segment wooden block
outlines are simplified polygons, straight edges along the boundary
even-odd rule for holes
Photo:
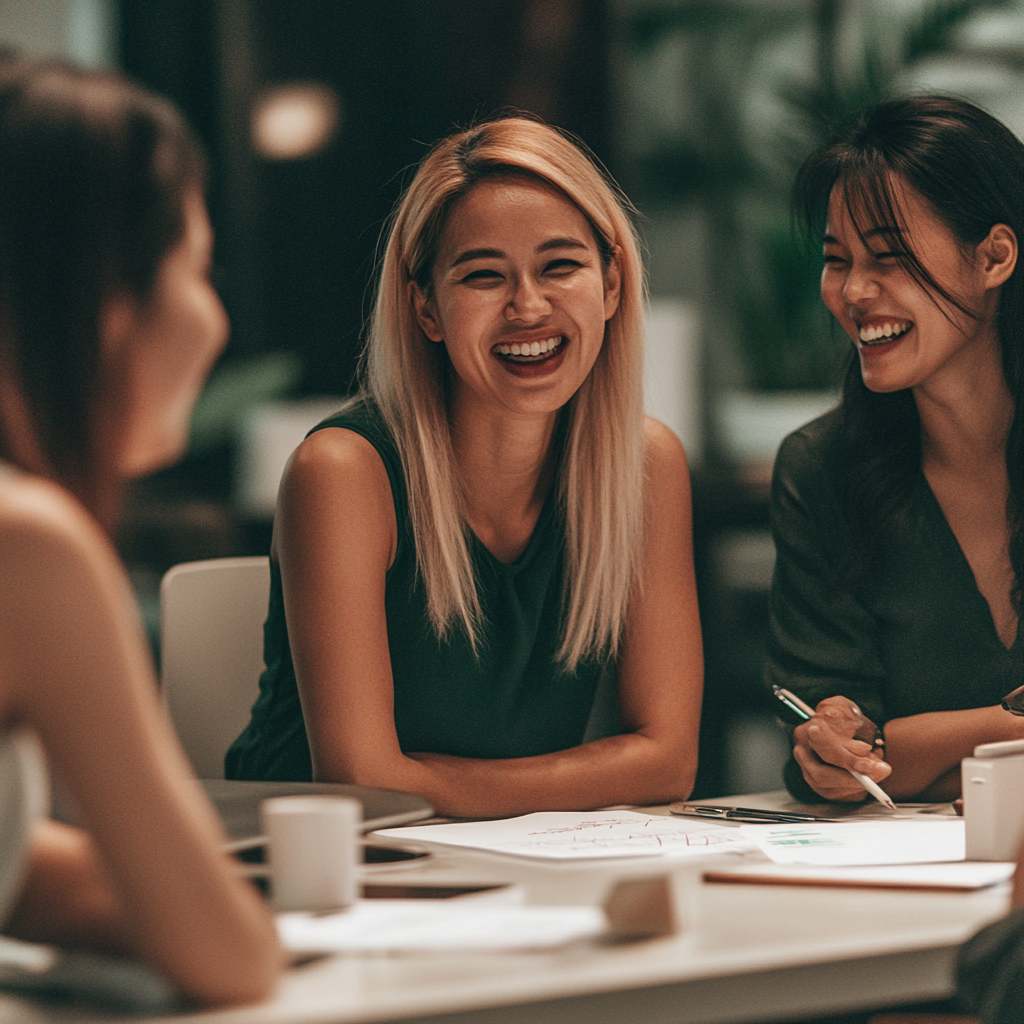
[[[603,908],[609,925],[609,937],[616,939],[631,939],[667,936],[680,931],[683,923],[677,910],[675,887],[671,876],[666,874],[622,879],[613,885],[604,901]]]

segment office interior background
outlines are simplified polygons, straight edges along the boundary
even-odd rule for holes
[[[706,654],[705,714],[697,795],[777,788],[788,745],[759,682],[774,553],[768,528],[768,485],[774,452],[783,435],[831,406],[847,349],[817,300],[818,253],[791,234],[787,199],[793,171],[837,117],[892,92],[933,90],[956,93],[980,103],[1024,137],[1024,0],[378,0],[2,0],[0,44],[117,69],[176,100],[198,131],[210,158],[209,192],[220,290],[233,321],[232,339],[196,410],[190,453],[182,463],[134,487],[120,546],[130,566],[143,613],[155,637],[160,575],[180,560],[267,552],[276,483],[288,452],[353,386],[380,232],[412,168],[432,143],[451,129],[511,108],[531,111],[582,136],[634,200],[649,266],[647,406],[682,436],[694,471],[695,548]]]

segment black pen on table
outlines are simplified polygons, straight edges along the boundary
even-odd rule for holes
[[[834,820],[820,815],[798,812],[684,802],[680,801],[670,805],[670,813],[708,819],[737,821],[758,824],[772,823],[777,824],[800,824]]]
[[[811,720],[815,714],[814,710],[801,699],[790,691],[777,685],[773,685],[772,690],[775,697],[803,721]],[[891,799],[879,785],[867,775],[854,769],[846,768],[852,777],[876,800],[888,809],[895,810],[895,805]]]

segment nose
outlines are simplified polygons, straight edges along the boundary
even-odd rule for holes
[[[511,295],[505,309],[505,316],[509,321],[531,323],[541,320],[551,312],[551,303],[540,283],[528,275],[523,275],[514,282]]]
[[[879,293],[879,285],[870,268],[855,265],[850,267],[843,283],[842,293],[843,297],[849,305],[856,305],[866,300],[875,298]]]

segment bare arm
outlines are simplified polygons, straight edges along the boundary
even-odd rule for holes
[[[924,713],[889,721],[885,727],[887,758],[893,768],[890,785],[896,794],[904,798],[916,795],[938,799],[951,799],[960,794],[959,764],[963,758],[972,756],[974,747],[983,743],[1024,738],[1024,720],[1013,716],[997,705],[972,709]]]
[[[906,800],[917,798],[940,800],[952,799],[960,793],[959,763],[979,744],[1024,737],[1024,721],[1009,714],[997,705],[973,709],[924,713],[890,720],[885,727],[885,762],[860,738],[873,732],[873,727],[864,729],[865,719],[850,710],[851,702],[842,696],[821,701],[815,722],[802,725],[794,732],[794,754],[811,786],[827,798],[840,800],[863,799],[864,792],[844,769],[862,770],[881,783],[892,798]]]
[[[384,576],[396,546],[393,507],[385,470],[367,442],[347,432],[321,431],[306,441],[287,472],[279,512],[278,554],[282,569],[289,629],[316,777],[403,789],[423,794],[440,812],[455,815],[503,815],[548,808],[597,807],[617,803],[648,803],[688,794],[695,774],[702,680],[702,656],[692,562],[689,481],[683,448],[665,428],[653,425],[648,438],[649,482],[643,592],[634,600],[619,666],[620,703],[627,734],[598,740],[564,751],[532,757],[497,760],[468,759],[427,753],[408,755],[399,749],[392,708],[393,694],[384,605]]]
[[[24,721],[38,731],[51,766],[76,799],[88,836],[50,826],[37,833],[24,894],[12,921],[22,935],[58,942],[88,942],[141,955],[167,974],[186,994],[207,1003],[238,1002],[264,996],[276,978],[280,957],[272,922],[253,889],[236,877],[220,849],[221,829],[194,780],[158,704],[154,676],[128,587],[113,552],[95,525],[66,495],[40,482],[18,484],[24,504],[8,502],[0,542],[6,584],[0,590],[0,618],[6,626],[0,645],[0,677],[8,684],[3,712],[6,721]]]

